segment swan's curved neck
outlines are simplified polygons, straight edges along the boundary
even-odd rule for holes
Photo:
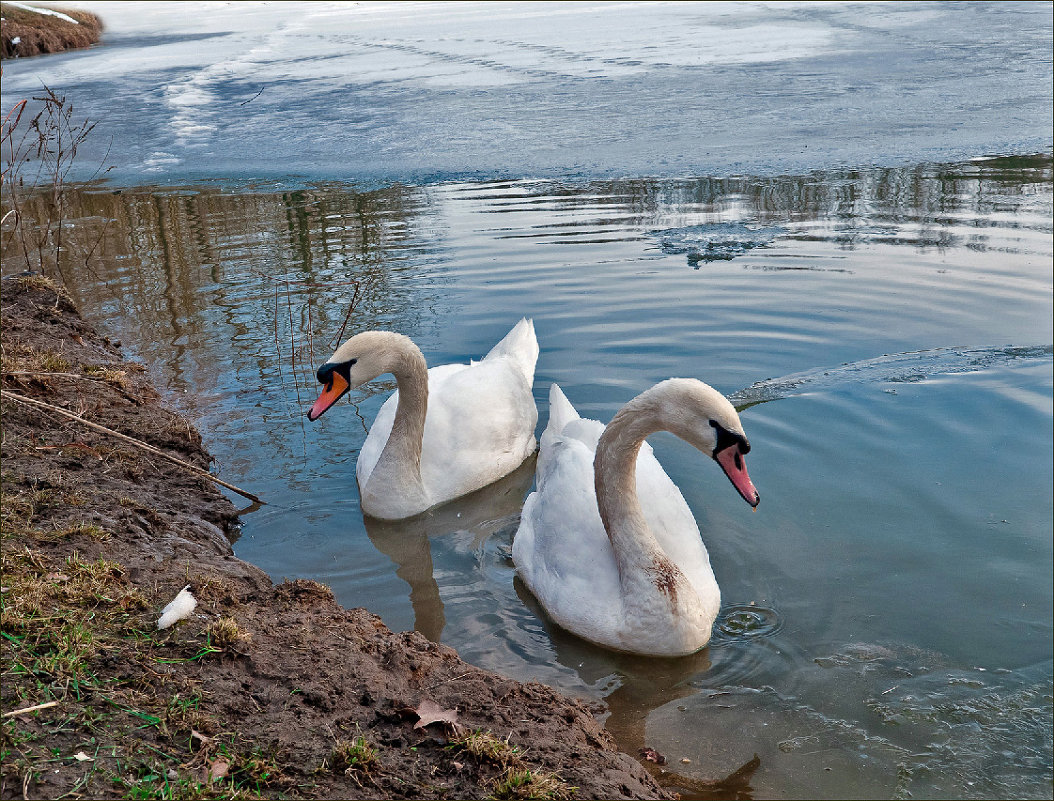
[[[402,338],[398,347],[394,349],[389,369],[396,379],[399,393],[397,408],[390,434],[375,468],[382,470],[379,474],[389,480],[396,478],[392,471],[402,473],[398,481],[421,484],[420,466],[423,438],[428,402],[428,374],[426,361],[419,348],[410,339]]]
[[[594,461],[595,484],[599,513],[612,545],[624,591],[630,583],[646,582],[670,597],[671,602],[676,602],[677,587],[684,577],[662,550],[647,523],[638,496],[636,482],[636,461],[646,436],[665,428],[662,421],[650,405],[631,402],[619,411],[605,429],[599,440]]]

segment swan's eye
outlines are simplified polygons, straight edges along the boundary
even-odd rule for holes
[[[327,362],[319,368],[316,375],[319,383],[324,384],[328,386],[332,381],[332,373],[339,372],[347,381],[350,371],[350,367],[356,363],[358,359],[351,359],[349,361],[337,364]]]
[[[714,453],[720,452],[726,448],[734,445],[737,446],[736,459],[737,466],[741,464],[740,454],[744,454],[749,453],[750,449],[749,443],[743,435],[731,432],[714,420],[709,421],[710,426],[714,428],[717,435],[717,441],[714,449]]]

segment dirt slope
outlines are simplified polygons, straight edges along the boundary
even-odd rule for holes
[[[207,479],[76,422],[6,396],[2,403],[2,604],[3,712],[53,704],[2,719],[2,798],[110,797],[513,798],[670,798],[635,759],[618,752],[588,707],[539,684],[523,684],[467,665],[454,652],[415,633],[393,634],[369,611],[342,609],[325,586],[302,580],[275,586],[262,571],[234,557],[226,535],[236,523],[233,507]],[[3,390],[64,408],[205,468],[210,461],[192,424],[165,408],[140,367],[122,362],[120,350],[85,323],[61,289],[38,277],[2,281]],[[163,632],[155,627],[161,608],[187,584],[198,601],[193,615]],[[425,724],[423,701],[435,704],[440,718],[456,713],[456,721]]]

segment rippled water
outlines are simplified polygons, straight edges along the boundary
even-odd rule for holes
[[[276,577],[311,577],[331,585],[343,604],[368,606],[396,630],[414,627],[457,648],[472,663],[608,701],[608,728],[631,753],[646,744],[669,756],[669,768],[690,778],[719,777],[759,754],[753,785],[763,797],[1049,797],[1052,779],[1052,193],[1052,159],[1043,156],[885,170],[671,181],[457,183],[363,191],[341,184],[291,189],[82,190],[75,196],[74,244],[62,269],[82,310],[152,368],[155,378],[202,429],[223,478],[260,494],[268,505],[247,511],[236,552]],[[481,356],[522,314],[534,317],[541,346],[535,389],[544,426],[549,383],[557,381],[583,414],[607,421],[629,397],[669,375],[698,376],[734,398],[753,446],[749,468],[763,500],[754,515],[707,460],[670,435],[652,437],[657,454],[697,515],[724,596],[712,645],[692,658],[655,661],[607,653],[553,628],[515,577],[509,553],[533,467],[412,524],[363,523],[353,476],[357,449],[392,383],[370,384],[311,425],[303,415],[317,394],[312,375],[341,331],[390,326],[414,337],[432,364]],[[78,254],[98,242],[88,271]],[[16,254],[5,251],[5,272],[18,268]]]

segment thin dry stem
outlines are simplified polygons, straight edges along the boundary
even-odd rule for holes
[[[0,396],[23,404],[45,409],[80,423],[92,429],[119,439],[146,451],[163,458],[257,503],[267,503],[255,495],[220,479],[207,471],[164,452],[142,441],[87,420],[81,416],[67,410],[42,401],[25,397],[7,390],[0,390]]]

